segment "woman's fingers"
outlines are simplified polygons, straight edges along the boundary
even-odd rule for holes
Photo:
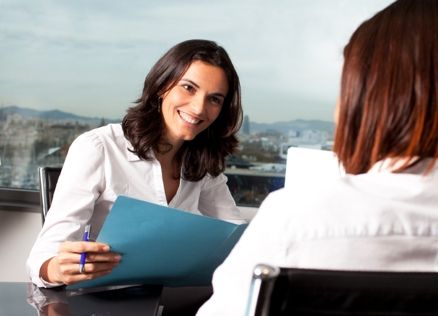
[[[69,275],[86,274],[93,276],[95,274],[100,273],[106,271],[110,271],[119,263],[115,262],[110,262],[112,263],[86,263],[84,266],[83,272],[81,274],[80,269],[80,265],[77,263],[73,263],[61,265],[60,268],[61,273],[65,276]]]
[[[109,245],[103,243],[95,242],[75,241],[73,242],[65,242],[60,245],[59,252],[71,252],[75,253],[90,252],[96,252],[103,253],[111,251]]]
[[[58,257],[59,264],[76,263],[80,262],[81,254],[86,252],[86,262],[116,262],[120,261],[121,257],[119,254],[109,251],[110,247],[106,244],[97,242],[65,242],[60,245]]]
[[[96,242],[79,242],[63,242],[60,246],[58,255],[51,262],[51,271],[54,271],[55,279],[60,280],[65,284],[72,284],[80,281],[92,279],[110,273],[115,266],[120,262],[121,257],[118,253],[110,252],[110,248],[107,244]],[[80,267],[80,259],[82,253],[86,253],[86,262],[81,274]]]
[[[111,272],[115,266],[117,266],[119,262],[112,262],[108,263],[86,263],[81,274],[80,270],[80,263],[60,264],[59,269],[60,278],[64,284],[69,285],[81,281],[94,279],[101,276],[105,275]]]
[[[119,254],[111,252],[109,253],[92,253],[88,252],[87,254],[86,252],[86,262],[118,262],[121,260],[121,256]],[[81,253],[61,252],[58,255],[58,260],[60,264],[76,263],[80,263]]]
[[[78,282],[81,281],[89,280],[102,276],[109,274],[112,270],[113,269],[108,269],[110,270],[104,270],[97,272],[93,273],[73,274],[64,275],[66,276],[63,279],[63,283],[67,285],[73,284]]]
[[[93,274],[100,273],[106,271],[111,271],[114,267],[118,265],[118,263],[87,263],[84,265],[83,274]]]
[[[86,262],[118,262],[121,260],[121,256],[119,254],[115,253],[108,253],[104,254],[98,253],[87,253],[86,260]]]

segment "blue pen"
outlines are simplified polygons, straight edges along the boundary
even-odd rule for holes
[[[84,272],[84,268],[86,261],[86,252],[82,252],[81,254],[80,261],[79,272],[82,273]],[[91,229],[91,225],[87,224],[89,225],[86,225],[83,237],[83,241],[89,241],[90,233]]]

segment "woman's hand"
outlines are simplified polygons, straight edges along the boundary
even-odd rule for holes
[[[114,267],[120,262],[121,256],[110,251],[110,247],[106,244],[97,242],[90,242],[79,241],[75,242],[63,242],[60,246],[58,255],[46,261],[42,266],[40,270],[40,276],[46,281],[52,283],[62,283],[67,285],[75,283],[80,281],[93,279],[111,272]],[[82,273],[80,273],[80,259],[82,251],[87,253],[85,266]]]

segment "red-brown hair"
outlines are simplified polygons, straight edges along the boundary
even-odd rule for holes
[[[336,130],[334,149],[347,173],[358,174],[367,172],[376,162],[385,158],[394,158],[407,159],[397,171],[402,171],[425,159],[438,157],[438,107],[437,103],[438,81],[438,0],[398,0],[359,26],[344,49],[344,65],[342,75],[338,121]],[[433,166],[433,159],[429,169]]]

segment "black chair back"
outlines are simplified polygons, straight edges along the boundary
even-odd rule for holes
[[[270,315],[280,316],[285,315],[313,316],[324,315],[357,316],[425,316],[438,315],[438,273],[430,272],[391,272],[320,270],[313,269],[277,268],[264,265],[259,265],[253,277],[253,292],[248,303],[247,315],[265,316]]]
[[[62,168],[60,167],[40,167],[38,170],[39,175],[40,193],[41,207],[42,223],[44,224],[47,213],[50,207],[53,196],[58,179]]]

